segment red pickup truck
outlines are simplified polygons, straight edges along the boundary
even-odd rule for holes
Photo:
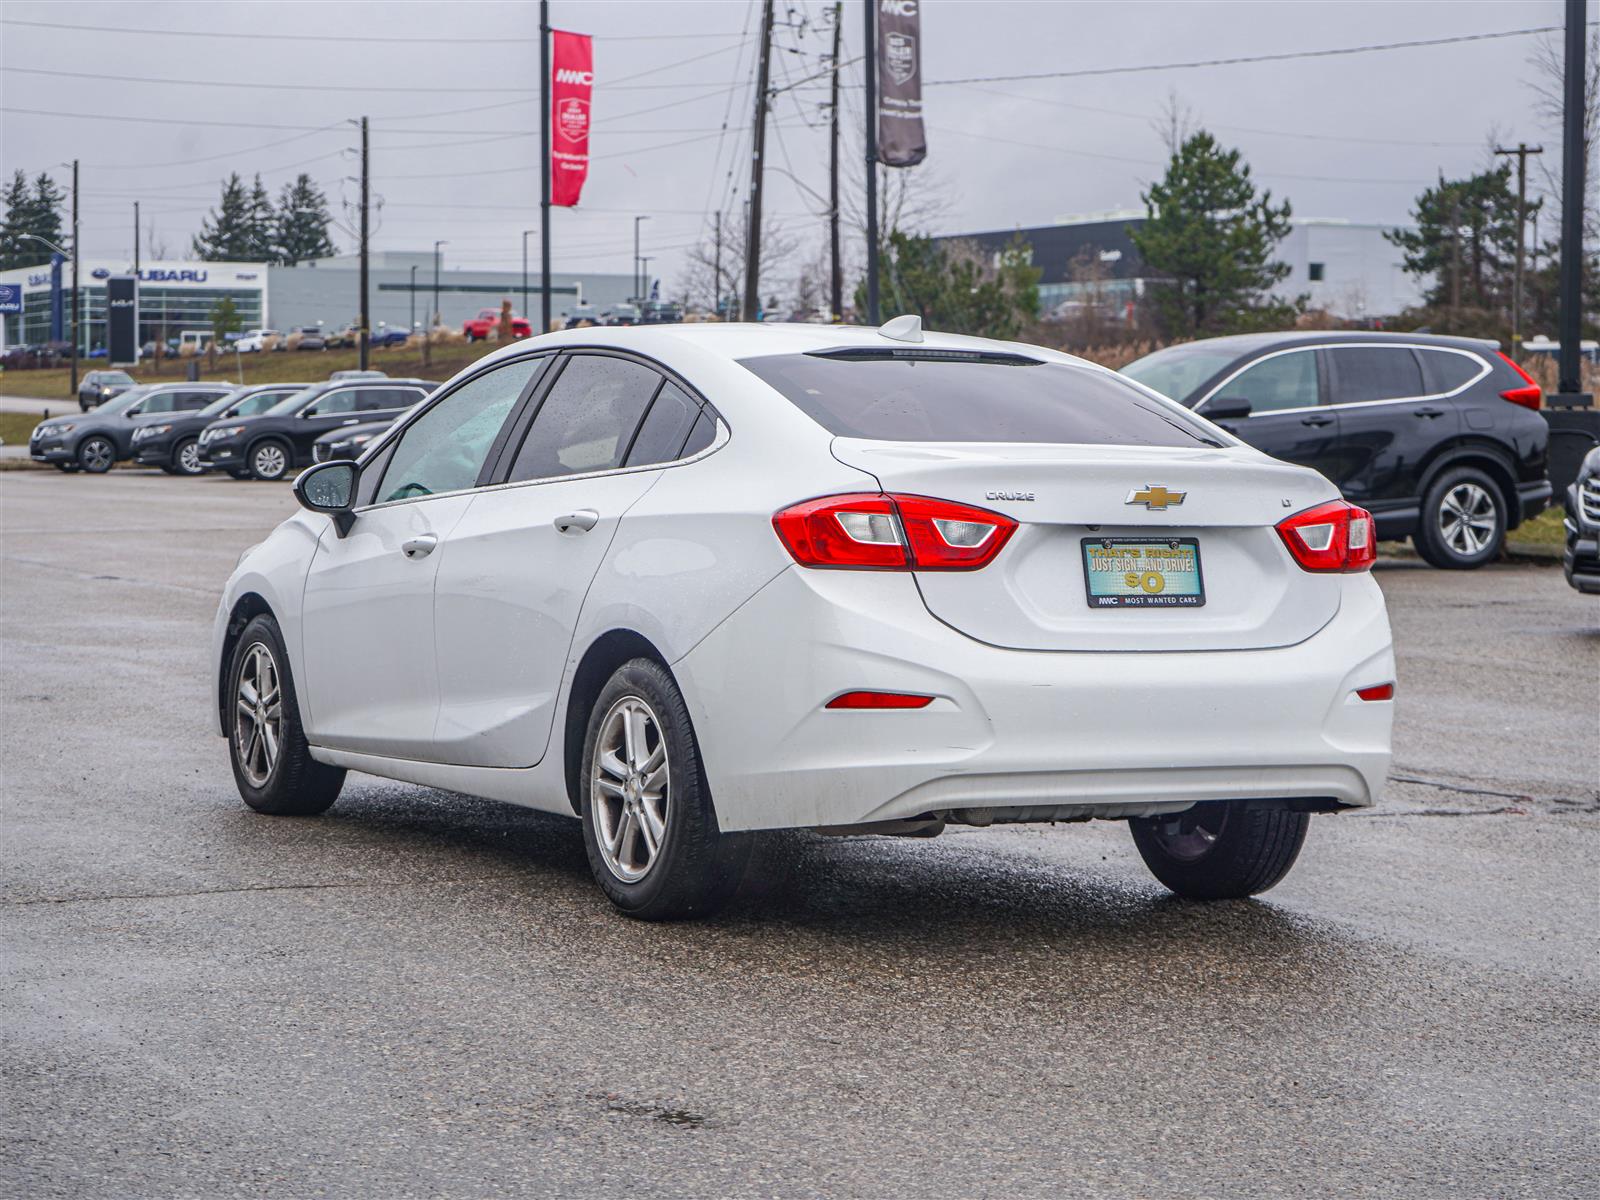
[[[481,310],[475,318],[468,319],[463,325],[463,332],[469,342],[485,339],[498,327],[501,313],[498,309],[485,308]],[[512,338],[519,339],[531,336],[532,330],[530,322],[524,317],[513,315],[511,319]]]

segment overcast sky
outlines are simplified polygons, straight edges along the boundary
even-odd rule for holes
[[[373,248],[424,251],[445,237],[447,264],[518,267],[521,231],[538,225],[536,3],[252,3],[54,3],[8,0],[0,6],[0,167],[68,176],[57,164],[80,158],[84,256],[130,257],[133,200],[174,257],[183,253],[228,171],[262,175],[272,192],[303,169],[324,185],[337,215],[355,197],[352,116],[371,117],[374,194],[383,200]],[[929,158],[920,186],[943,197],[937,233],[1043,224],[1067,214],[1138,206],[1140,190],[1162,170],[1164,142],[1152,124],[1173,92],[1201,124],[1243,151],[1258,180],[1306,216],[1404,222],[1415,194],[1435,178],[1481,167],[1489,140],[1544,142],[1550,168],[1559,165],[1558,132],[1535,113],[1531,36],[1314,59],[1036,81],[937,85],[938,80],[1179,62],[1494,32],[1561,23],[1561,2],[1024,3],[924,0],[923,30]],[[718,207],[737,208],[746,191],[758,2],[555,0],[552,24],[596,36],[592,167],[580,210],[556,210],[552,223],[558,267],[623,273],[631,270],[633,214],[649,214],[644,249],[669,284]],[[813,253],[823,237],[820,196],[828,183],[824,80],[784,91],[774,103],[767,209]],[[775,87],[815,74],[831,39],[822,2],[779,4]],[[848,0],[844,15],[846,60],[860,54],[861,0]],[[859,146],[859,66],[850,67],[845,111]],[[846,164],[858,186],[861,160],[852,152]]]

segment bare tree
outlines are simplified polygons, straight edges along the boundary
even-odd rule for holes
[[[1563,128],[1565,61],[1563,37],[1553,33],[1537,42],[1529,58],[1532,75],[1528,85],[1535,95],[1535,110],[1549,123],[1552,136],[1545,153],[1536,160],[1541,191],[1551,200],[1551,208],[1559,212],[1561,201],[1561,137]],[[1584,232],[1586,241],[1597,236],[1596,174],[1593,168],[1594,147],[1600,132],[1600,29],[1589,30],[1585,59],[1583,131],[1585,136],[1583,158],[1585,207]]]
[[[714,233],[707,234],[687,253],[684,271],[673,292],[687,304],[712,309],[719,296],[736,310],[745,275],[746,218],[742,208],[737,213],[725,215],[722,224],[721,251],[718,255]],[[762,292],[787,292],[793,277],[793,257],[801,241],[776,218],[766,218],[762,227],[760,273]]]
[[[1170,89],[1157,119],[1151,120],[1151,128],[1159,136],[1170,155],[1176,155],[1181,146],[1200,128],[1197,116],[1192,108],[1183,102],[1176,89]]]

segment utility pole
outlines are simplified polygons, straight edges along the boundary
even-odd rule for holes
[[[537,231],[533,230],[525,230],[521,232],[522,252],[522,296],[523,300],[522,313],[526,318],[529,314],[529,286],[528,263],[528,236]]]
[[[833,322],[841,322],[843,313],[839,187],[840,106],[840,68],[842,49],[842,33],[843,11],[842,0],[836,0],[834,7],[834,23],[832,55],[830,117],[830,249],[831,257],[830,280],[830,314]]]
[[[361,141],[359,283],[360,295],[358,331],[359,366],[363,371],[369,368],[370,335],[369,308],[369,151],[368,118],[364,116],[360,119]]]
[[[722,298],[721,281],[722,239],[722,215],[719,209],[715,214],[714,233],[714,292],[713,315],[716,320],[722,320],[721,300]]]
[[[79,382],[79,349],[81,297],[79,286],[80,255],[79,248],[79,160],[73,159],[72,164],[72,280],[73,300],[71,330],[72,343],[70,388],[72,397],[77,398]]]
[[[541,162],[541,311],[542,317],[541,334],[549,331],[551,323],[551,257],[550,234],[551,184],[550,149],[551,97],[550,33],[548,0],[540,0],[540,90],[541,104],[540,127]]]
[[[866,161],[867,269],[867,324],[874,326],[880,325],[878,201],[877,196],[877,105],[876,58],[876,8],[872,0],[867,0],[863,5],[865,20],[865,35],[863,57]]]
[[[643,221],[650,219],[649,216],[635,216],[633,220],[633,298],[635,302],[642,301],[641,287],[640,226]]]
[[[1516,356],[1521,348],[1521,329],[1520,324],[1523,307],[1523,293],[1526,209],[1526,167],[1528,155],[1542,154],[1542,146],[1530,147],[1520,142],[1515,149],[1496,148],[1493,153],[1497,156],[1516,156],[1518,160],[1517,170],[1518,186],[1517,212],[1518,240],[1514,271],[1510,345],[1512,356]]]
[[[417,264],[413,263],[410,268],[410,284],[409,288],[410,304],[410,313],[408,329],[408,337],[416,330],[415,314],[416,276]]]
[[[764,0],[758,76],[755,101],[751,167],[751,185],[746,235],[745,285],[742,308],[742,320],[757,321],[759,314],[759,290],[763,160],[769,92],[771,44],[774,20],[774,6],[772,0]]]
[[[134,201],[134,238],[133,271],[136,279],[140,269],[140,201]]]
[[[649,299],[648,295],[650,284],[648,265],[651,260],[651,256],[642,256],[640,260],[640,304],[642,317],[642,307]]]
[[[1451,304],[1453,317],[1459,316],[1460,298],[1460,207],[1459,196],[1454,196],[1451,203],[1452,221],[1451,237],[1452,255],[1451,288]]]
[[[1581,375],[1581,296],[1584,253],[1582,243],[1585,189],[1585,0],[1566,0],[1561,243],[1559,310],[1559,391],[1570,406],[1588,406],[1592,399],[1583,394]]]
[[[431,329],[439,319],[440,253],[441,245],[448,244],[446,240],[435,240],[433,248],[433,276],[432,311],[429,315],[428,327],[425,331],[424,354],[424,365],[431,365]]]

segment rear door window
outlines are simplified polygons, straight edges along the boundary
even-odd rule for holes
[[[1345,404],[1415,397],[1427,394],[1417,356],[1409,347],[1336,346],[1328,348],[1333,382],[1333,403]]]
[[[1198,421],[1155,400],[1118,376],[1080,367],[1010,356],[923,352],[788,354],[741,360],[742,364],[826,429],[839,436],[890,441],[998,442],[1188,446],[1217,443]]]
[[[663,385],[652,403],[627,456],[626,465],[631,466],[669,462],[680,457],[685,442],[700,412],[700,404],[670,380]]]
[[[638,362],[614,356],[591,354],[572,354],[545,397],[515,459],[509,477],[511,481],[540,479],[619,468],[641,418],[664,379],[658,372]]]
[[[322,416],[354,412],[357,406],[358,394],[355,389],[341,389],[323,395],[316,400],[307,412],[307,416]]]
[[[1207,403],[1216,403],[1224,400],[1241,399],[1250,402],[1252,415],[1281,410],[1314,407],[1320,403],[1315,349],[1303,349],[1274,355],[1258,361],[1218,388]]]
[[[1419,349],[1417,353],[1423,366],[1423,377],[1427,393],[1435,395],[1454,392],[1472,381],[1485,372],[1485,363],[1474,355],[1444,350]]]

